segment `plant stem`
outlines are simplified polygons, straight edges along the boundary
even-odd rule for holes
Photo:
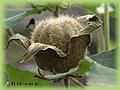
[[[64,84],[66,88],[69,88],[70,84],[69,86],[69,83],[67,75],[64,79]]]
[[[7,82],[5,85],[5,87],[8,87],[10,84],[10,82]]]
[[[69,77],[70,80],[79,86],[83,88],[85,86],[83,84],[76,79],[72,78],[74,77]]]
[[[110,42],[110,37],[109,24],[109,16],[108,5],[109,5],[107,1],[105,3],[105,8],[104,21],[104,29],[105,33],[104,31],[105,42],[106,44],[105,45],[105,49],[108,50],[109,50]]]
[[[45,80],[50,81],[50,80],[38,75],[35,75],[33,76],[42,80]]]
[[[8,41],[14,34],[13,30],[11,29],[13,28],[6,28],[8,39],[5,44],[5,48],[8,48]]]
[[[12,37],[14,34],[13,30],[11,29],[13,28],[7,28],[7,30],[8,38]]]
[[[55,12],[54,10],[53,15],[56,17],[58,17],[58,13],[59,15],[58,10],[59,9],[57,5],[55,8]]]
[[[12,28],[7,28],[6,31],[7,29],[8,40],[13,36],[15,35],[14,30],[13,32]],[[16,45],[20,45],[19,42],[20,41],[13,41]],[[8,48],[8,41],[7,44],[5,48]]]
[[[100,27],[98,31],[97,29],[97,32],[94,32],[97,34],[95,34],[97,38],[96,43],[97,41],[97,53],[103,52],[104,51],[106,47],[105,46],[105,39],[103,31],[103,27]],[[103,15],[99,15],[101,14],[97,15],[101,18],[99,19],[102,19]]]

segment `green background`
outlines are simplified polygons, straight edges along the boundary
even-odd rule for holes
[[[75,3],[86,6],[95,5],[97,5],[105,1],[105,0],[1,0],[0,3],[0,90],[4,90],[9,89],[14,90],[18,89],[17,90],[21,89],[20,90],[28,89],[30,90],[37,89],[35,90],[39,89],[39,90],[41,89],[48,90],[52,89],[51,90],[55,89],[57,88],[55,88],[47,87],[41,87],[43,88],[38,87],[38,89],[37,87],[33,88],[32,87],[28,88],[30,87],[26,88],[28,87],[24,88],[22,87],[17,88],[13,87],[15,88],[3,88],[1,83],[2,79],[2,73],[4,70],[3,61],[4,63],[5,58],[4,51],[4,47],[3,49],[4,43],[3,44],[4,40],[4,32],[5,30],[3,29],[4,25],[4,19],[5,15],[4,10],[5,5],[9,5],[22,6],[24,4],[26,4],[30,2],[36,3],[40,3],[41,5],[41,3],[54,2],[61,2],[68,3],[72,3],[76,4]],[[119,52],[120,54],[120,46],[119,48],[120,42],[120,29],[119,31],[120,25],[119,26],[120,20],[120,12],[119,7],[120,9],[119,0],[107,0],[108,1],[115,4],[117,8],[117,32],[116,36],[117,34],[118,47],[117,54],[118,52],[117,56],[118,54],[117,61],[117,67],[118,65],[117,72],[117,79],[118,83],[117,83],[116,87],[107,87],[109,88],[105,87],[88,87],[84,89],[87,90],[97,90],[95,89],[99,90],[100,89],[105,90],[109,89],[107,90],[113,90],[113,89],[117,90],[120,89],[120,72],[119,72],[120,63],[119,58],[120,60]],[[83,88],[70,88],[74,90],[80,89],[79,90]],[[57,89],[59,89],[61,90],[61,88],[58,88]]]

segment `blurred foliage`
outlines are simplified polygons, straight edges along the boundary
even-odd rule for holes
[[[83,75],[87,72],[91,70],[90,69],[92,64],[93,63],[89,62],[88,58],[86,59],[81,60],[79,64],[79,69],[75,72],[71,74],[75,76]]]
[[[56,8],[61,9],[68,9],[69,8],[71,4],[67,4],[57,3],[49,3],[43,4],[39,5],[41,4],[35,4],[31,3],[29,4],[31,8],[32,9],[25,12],[21,13],[17,15],[6,19],[5,22],[7,27],[11,27],[18,23],[19,21],[23,19],[27,16],[34,14],[39,14],[45,11],[48,11],[53,12],[54,15],[54,13],[56,9]],[[99,3],[98,5],[92,4],[94,5],[89,5],[87,4],[83,6],[81,5],[77,5],[79,6],[85,10],[90,14],[96,13],[96,8],[99,7]],[[111,16],[115,16],[116,15],[116,11],[110,13]]]
[[[41,80],[33,76],[36,74],[27,71],[21,70],[17,68],[10,66],[12,65],[7,64],[5,65],[6,67],[5,66],[6,70],[7,74],[8,72],[9,80],[7,81],[11,82],[15,82],[18,83],[16,82],[20,83],[21,81],[22,84],[27,83],[33,83],[33,84],[37,83],[38,85],[36,86],[51,86],[51,83],[49,81]],[[23,86],[25,85],[20,85],[22,86],[18,85],[14,85],[16,86],[21,86],[19,87]],[[10,84],[11,86],[11,83]]]
[[[90,57],[92,61],[92,58],[94,62],[95,60],[95,62],[92,66],[90,71],[89,72],[88,71],[86,75],[88,76],[88,85],[93,86],[112,86],[110,85],[114,86],[115,85],[117,80],[116,77],[116,69],[115,71],[116,65],[116,58],[115,60],[116,54],[116,49],[111,49],[113,50],[103,52],[95,55],[91,55]],[[90,60],[88,56],[87,58]]]
[[[37,6],[35,3],[35,5],[31,3],[28,5],[30,5],[32,9],[27,11],[14,16],[9,18],[5,19],[5,23],[8,29],[9,28],[10,28],[17,24],[19,22],[26,17],[33,14],[39,14],[43,12],[44,11],[48,11],[53,12],[54,15],[56,13],[54,12],[58,13],[58,11],[56,12],[56,8],[63,9],[67,9],[69,6],[69,4],[67,5],[55,3],[53,4],[54,3],[49,3],[41,5],[38,4]]]
[[[116,62],[114,58],[115,56],[115,49],[114,49],[110,51],[106,51],[102,53],[90,56],[91,57],[85,57],[85,60],[89,61],[89,62],[93,64],[89,64],[86,62],[88,64],[84,64],[84,67],[83,66],[82,70],[85,70],[86,73],[84,74],[87,75],[88,79],[87,80],[87,84],[90,86],[112,86],[110,85],[114,86],[116,83],[116,69],[115,71]],[[85,69],[83,68],[87,68],[88,69]]]
[[[97,7],[100,7],[100,4],[92,4],[92,5],[86,4],[86,5],[82,5],[80,4],[78,6],[79,6],[88,12],[88,14],[95,14],[95,13],[98,14],[96,11],[96,9]],[[114,4],[110,4],[112,8],[113,7],[114,11],[109,13],[110,14],[110,16],[116,17],[116,8]],[[101,3],[102,4],[102,3]]]
[[[57,9],[56,8],[62,9],[66,9],[70,6],[68,5],[67,5],[56,3],[49,3],[41,5],[39,4],[37,5],[30,3],[30,5],[32,8],[32,10],[28,11],[26,15],[27,16],[33,14],[37,14],[35,13],[39,14],[44,11],[48,11],[53,12]]]
[[[97,63],[92,66],[90,71],[85,74],[89,77],[88,78],[87,82],[88,80],[87,84],[90,86],[115,86],[116,84],[116,80],[117,82],[116,77],[116,71],[114,69],[106,67],[100,64]]]
[[[87,80],[87,84],[91,86],[102,86],[100,85],[104,86],[108,86],[115,85],[116,81],[115,72],[116,72],[114,68],[115,66],[115,62],[113,58],[114,52],[114,50],[110,50],[112,51],[106,51],[102,53],[88,57],[84,57],[86,58],[83,60],[82,59],[79,65],[79,69],[75,72],[71,74],[77,76],[82,74],[82,75],[86,74],[88,78]],[[6,71],[8,74],[9,78],[9,82],[14,82],[12,81],[18,82],[22,82],[22,83],[26,82],[39,83],[38,87],[39,86],[50,86],[50,82],[49,82],[45,80],[41,80],[34,77],[32,76],[35,74],[27,71],[21,70],[17,68],[13,67],[12,66],[7,64],[8,65],[4,65],[6,66]],[[111,63],[110,65],[108,64]],[[109,61],[110,59],[110,63]],[[112,64],[113,62],[113,66]]]
[[[109,51],[105,51],[101,53],[92,55],[89,57],[91,58],[98,63],[103,65],[107,67],[115,69],[116,67],[116,60],[117,54],[116,49],[113,49]]]

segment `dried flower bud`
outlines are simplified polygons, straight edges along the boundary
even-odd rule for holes
[[[41,69],[55,73],[63,73],[68,71],[72,68],[76,67],[81,59],[83,59],[86,51],[87,46],[89,45],[91,41],[90,38],[90,33],[94,30],[95,30],[101,26],[101,22],[96,15],[87,15],[85,16],[75,18],[67,16],[61,16],[57,18],[49,18],[45,20],[40,22],[36,27],[32,34],[31,40],[31,44],[28,48],[26,53],[23,59],[23,61],[30,58],[30,57],[34,56],[36,62],[39,68]]]

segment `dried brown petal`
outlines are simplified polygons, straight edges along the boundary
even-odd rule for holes
[[[96,29],[100,27],[102,25],[98,25],[95,23],[91,23],[88,25],[80,31],[80,34],[89,34],[94,31],[94,28],[96,28]]]
[[[73,68],[77,66],[80,60],[84,59],[84,58],[86,51],[87,46],[89,45],[91,41],[90,36],[89,34],[84,34],[79,36],[73,37],[72,37],[70,42],[69,53],[68,51],[69,54],[68,55],[63,62],[64,62],[65,67],[68,71],[70,68]]]
[[[36,55],[36,54],[38,51],[47,50],[45,51],[50,50],[54,50],[56,53],[57,55],[58,53],[59,57],[64,57],[67,55],[59,49],[54,46],[44,44],[38,43],[32,43],[27,50],[24,56],[22,61],[20,62],[22,63],[26,60],[30,59],[31,58],[35,55]]]
[[[76,18],[77,21],[81,24],[83,28],[82,32],[89,33],[89,34],[93,31],[97,29],[102,25],[102,21],[95,15],[84,15],[86,16],[81,16]]]
[[[18,45],[19,43],[21,45],[21,43],[23,47],[27,50],[27,49],[31,43],[29,39],[28,38],[24,36],[19,34],[16,34],[12,36],[9,40],[7,46],[8,48],[8,46],[11,41],[16,41]],[[20,41],[21,42],[19,42],[19,41]]]

